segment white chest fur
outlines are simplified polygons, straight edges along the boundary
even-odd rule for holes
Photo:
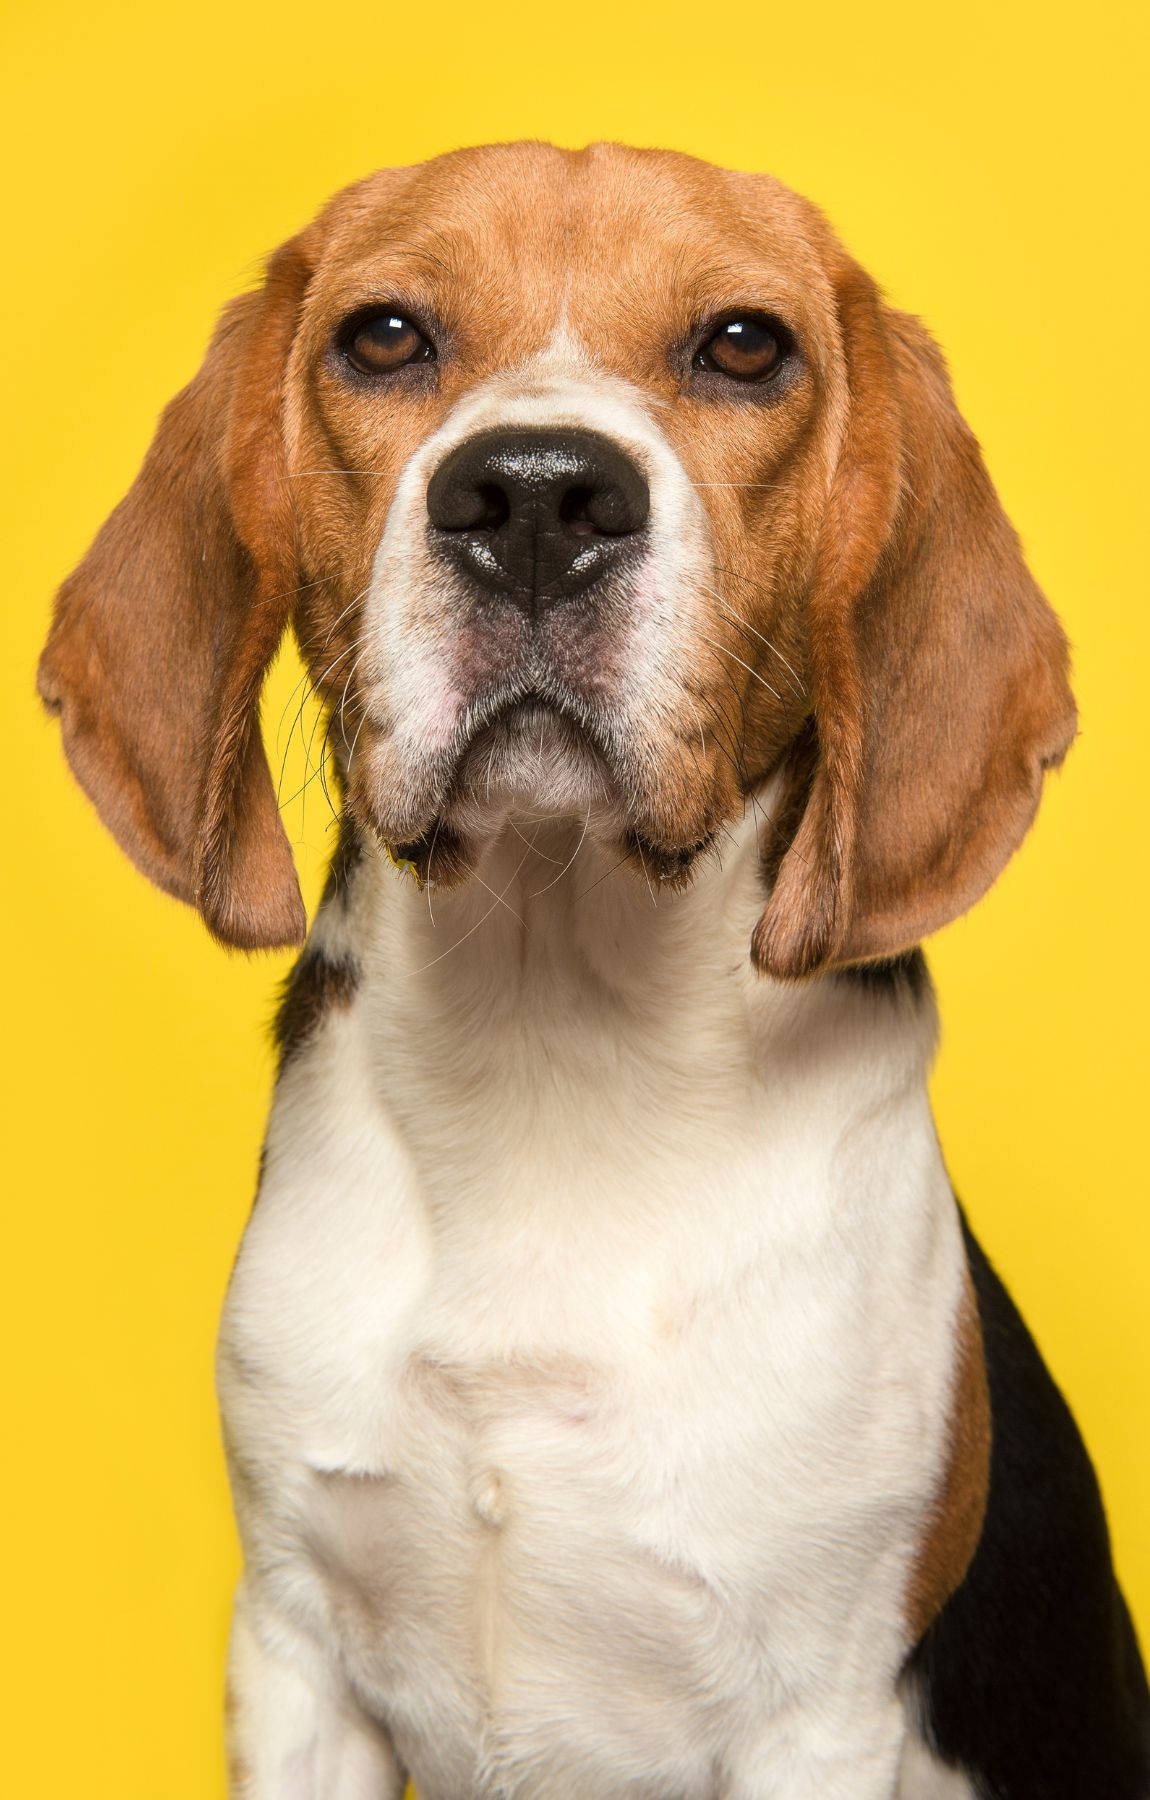
[[[283,1074],[270,1127],[265,1178],[229,1295],[221,1346],[221,1388],[248,1566],[249,1605],[385,1727],[428,1800],[483,1796],[787,1796],[789,1800],[864,1800],[892,1793],[902,1749],[897,1670],[907,1649],[902,1598],[922,1526],[940,1482],[963,1252],[925,1095],[930,1014],[834,981],[786,992],[753,976],[746,952],[756,906],[754,845],[746,833],[736,852],[687,894],[658,904],[587,866],[534,900],[545,874],[511,837],[492,850],[480,890],[428,907],[389,867],[362,866],[349,907],[329,907],[316,929],[330,955],[356,951],[360,983]]]

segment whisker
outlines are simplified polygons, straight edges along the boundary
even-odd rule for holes
[[[725,685],[738,707],[740,723],[739,743],[741,756],[745,750],[749,726],[748,717],[748,695],[740,690],[731,671],[724,668],[722,672]],[[723,649],[726,654],[724,646],[716,646]]]
[[[707,643],[721,654],[729,657],[741,666],[777,700],[784,704],[782,695],[750,665],[728,648],[709,638],[703,637],[703,641]]]
[[[285,590],[278,594],[269,597],[269,605],[285,599],[294,598],[299,594],[324,583],[328,578],[324,575],[311,581],[303,583],[292,589]]]
[[[473,926],[442,953],[420,968],[411,972],[408,978],[412,979],[426,972],[440,962],[475,934],[486,921],[497,909],[499,904],[503,902],[522,869],[533,846],[529,845],[527,850],[492,907],[487,910]]]
[[[368,646],[362,643],[358,638],[354,638],[326,667],[313,683],[313,691],[318,693],[323,683],[344,658],[353,652],[358,650],[361,655]]]
[[[711,720],[717,746],[730,765],[741,785],[742,780],[741,747],[736,740],[734,726],[725,711],[721,711],[716,698],[700,689],[695,689],[695,693]]]
[[[359,736],[368,717],[368,710],[365,708],[348,753],[348,772],[350,773],[351,766]]]
[[[793,679],[796,698],[804,701],[806,697],[801,687],[797,673],[784,655],[764,634],[759,631],[748,621],[732,610],[719,594],[711,592],[711,597],[719,604],[730,619],[738,626],[758,639],[783,665]]]
[[[737,785],[741,787],[743,779],[743,772],[736,758],[722,741],[717,728],[713,730],[714,745],[719,755],[731,769]]]
[[[553,879],[543,887],[528,897],[530,899],[538,898],[550,891],[566,874],[574,863],[585,841],[589,827],[591,811],[591,804],[589,798],[586,816],[583,829],[575,849],[567,862]]]
[[[506,823],[519,839],[530,847],[535,848],[519,829],[512,818],[508,816]],[[535,852],[537,856],[558,866],[561,860],[560,858],[551,856],[547,853],[540,851],[536,847]]]
[[[329,758],[334,761],[334,753],[331,748],[331,734],[333,719],[329,716],[325,729],[319,767],[319,771],[321,786],[330,810],[334,818],[336,811],[327,779],[327,766]]]
[[[319,766],[308,775],[302,785],[285,801],[278,801],[277,804],[281,812],[303,796],[310,785],[322,774],[328,753],[326,746]]]
[[[341,733],[346,751],[348,748],[345,709],[351,680],[359,661],[358,655],[349,667],[338,706],[335,710],[339,717]]]
[[[320,647],[321,654],[325,650],[334,632],[356,605],[364,599],[370,590],[370,583],[362,590],[353,596],[347,607],[340,613],[330,626]]]
[[[747,795],[755,815],[757,825],[761,824],[772,836],[778,837],[782,828],[780,821],[765,814],[760,807],[755,791],[751,788]],[[797,847],[795,842],[796,832],[792,837],[787,849],[788,854],[794,854],[805,866],[809,866],[809,859]]]
[[[311,682],[310,672],[306,667],[300,678],[294,686],[282,711],[276,728],[276,744],[278,750],[283,720],[301,688],[305,690],[298,715],[288,739],[288,749],[294,731],[309,697],[309,690],[315,692],[317,684]],[[322,654],[338,626],[359,601],[363,599],[369,589],[366,588],[354,597],[329,628],[318,650]],[[322,577],[303,586],[309,588],[322,584],[328,578]],[[295,592],[304,591],[302,587]]]
[[[430,921],[434,930],[435,924],[431,895],[432,883],[432,864],[435,847],[442,821],[442,813],[437,816],[428,856],[427,871],[427,878],[425,884],[424,883]]]
[[[305,670],[305,691],[300,702],[296,717],[285,747],[277,789],[277,802],[280,794],[292,737],[297,726],[302,726],[303,714],[309,699],[313,696],[318,696],[323,683],[346,657],[354,653],[354,659],[349,669],[340,703],[341,725],[343,730],[342,711],[351,677],[369,646],[360,642],[356,636],[336,657],[332,659],[322,673],[312,681]],[[355,596],[326,634],[321,650],[326,646],[336,628],[369,589],[365,589]],[[322,714],[322,699],[321,711],[313,725],[305,750],[305,771],[310,764],[312,747]],[[325,727],[325,739],[331,730],[331,714]],[[321,758],[320,770],[325,766]],[[327,793],[325,775],[323,785]],[[346,747],[346,731],[344,731],[344,742]],[[292,699],[298,688],[293,690]]]
[[[638,852],[643,869],[645,879],[652,902],[653,907],[657,910],[657,904],[653,887],[652,887],[641,845],[636,838],[635,846]]]
[[[312,683],[301,699],[296,718],[285,748],[277,788],[277,805],[279,801],[279,795],[281,791],[292,737],[297,725],[302,728],[303,714],[309,699],[319,693],[319,682]],[[320,710],[314,722],[305,747],[305,770],[310,766],[311,754],[316,732],[319,727],[320,720],[323,716],[321,700]],[[332,662],[319,679],[321,681],[330,673],[345,656],[356,650],[357,645],[354,639],[351,644]]]
[[[754,588],[756,584],[746,573],[731,566],[719,563],[713,565],[716,572],[725,575],[747,587]],[[768,638],[762,640],[799,681],[798,674],[776,646]],[[736,614],[732,614],[747,629],[754,630],[747,620]],[[725,604],[724,598],[708,588],[714,598]]]
[[[493,896],[499,905],[503,906],[523,929],[527,931],[527,924],[521,915],[512,907],[502,894],[498,894],[476,871],[472,871],[472,878],[487,892]]]
[[[632,845],[618,861],[586,888],[575,896],[575,904],[592,892],[635,855],[636,846]]]
[[[309,698],[318,694],[320,684],[345,656],[357,648],[357,639],[353,641],[325,670],[314,682],[306,668],[300,681],[296,683],[282,712],[277,730],[277,745],[284,715],[292,704],[301,685],[305,690],[298,709],[296,720],[293,724],[292,732],[300,720]],[[291,733],[289,733],[288,744],[290,746]]]
[[[301,748],[303,744],[303,724],[304,714],[311,690],[307,690],[302,696],[284,747],[279,774],[276,785],[277,806],[282,807],[285,803],[281,797],[292,740],[298,727],[301,733]],[[308,766],[308,759],[305,752],[305,771]]]

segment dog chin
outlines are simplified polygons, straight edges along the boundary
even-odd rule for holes
[[[705,828],[684,845],[649,836],[625,799],[625,779],[612,768],[610,758],[576,722],[546,704],[531,700],[509,707],[475,733],[462,751],[434,817],[421,833],[402,843],[376,823],[376,830],[425,883],[447,889],[465,882],[482,858],[484,849],[510,825],[533,842],[540,827],[572,823],[580,835],[603,844],[632,864],[637,877],[676,887],[687,884],[714,843],[713,831]]]
[[[592,822],[598,829],[617,833],[625,823],[626,811],[617,783],[604,757],[578,726],[549,707],[529,702],[512,708],[480,731],[466,748],[458,766],[443,813],[444,822],[461,835],[483,838],[509,816],[531,823],[569,818]]]

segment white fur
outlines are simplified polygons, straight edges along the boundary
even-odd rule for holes
[[[943,1800],[962,1791],[918,1743],[899,1695],[908,1576],[944,1470],[955,1320],[965,1277],[959,1226],[926,1099],[932,1011],[831,980],[786,990],[752,973],[748,943],[762,899],[755,822],[746,819],[684,894],[659,890],[612,866],[626,793],[599,796],[595,764],[543,727],[534,751],[514,737],[491,790],[473,779],[460,801],[483,857],[462,891],[422,894],[375,849],[315,923],[313,945],[360,968],[356,992],[289,1061],[276,1092],[261,1193],[238,1259],[222,1326],[220,1384],[246,1567],[233,1644],[235,1791],[257,1800],[388,1800],[411,1770],[423,1800],[892,1800]],[[599,374],[561,326],[544,354],[467,396],[407,466],[394,499],[369,598],[363,670],[382,745],[377,787],[421,830],[432,766],[447,767],[471,702],[452,631],[453,593],[423,541],[426,481],[449,448],[490,424],[585,424],[609,433],[641,463],[652,491],[648,549],[621,613],[626,680],[607,704],[617,743],[652,774],[669,719],[680,724],[710,552],[700,502],[638,390]],[[524,690],[542,653],[524,627],[515,641]]]
[[[834,981],[786,990],[753,975],[746,950],[761,897],[750,824],[684,895],[656,894],[610,867],[592,834],[558,882],[579,830],[518,822],[534,851],[511,829],[495,832],[475,885],[433,903],[377,855],[359,870],[349,909],[332,902],[315,926],[319,943],[360,960],[359,991],[288,1065],[275,1097],[262,1190],[239,1257],[224,1319],[219,1376],[247,1564],[235,1662],[237,1741],[256,1800],[343,1800],[361,1789],[328,1773],[344,1757],[375,1795],[401,1792],[382,1727],[427,1800],[481,1796],[891,1800],[907,1736],[896,1680],[906,1650],[903,1589],[942,1470],[963,1248],[924,1090],[934,1020]],[[954,1792],[922,1785],[923,1752],[911,1748],[907,1798]]]

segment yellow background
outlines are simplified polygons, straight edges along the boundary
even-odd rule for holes
[[[6,175],[3,356],[15,391],[4,434],[4,809],[6,1186],[6,1505],[6,1697],[15,1704],[2,1755],[10,1793],[128,1800],[204,1800],[221,1794],[220,1689],[228,1600],[238,1563],[215,1424],[211,1354],[217,1310],[249,1204],[271,1070],[266,1028],[283,960],[228,958],[124,862],[65,773],[55,733],[31,701],[33,665],[51,593],[133,475],[161,404],[194,370],[218,308],[333,189],[377,165],[416,160],[457,143],[535,134],[574,144],[602,135],[677,146],[730,165],[771,169],[818,200],[898,304],[922,314],[941,341],[1006,503],[1074,642],[1083,734],[1029,844],[986,903],[932,946],[946,1034],[934,1092],[953,1176],[1073,1403],[1101,1472],[1124,1576],[1145,1636],[1150,1634],[1150,1505],[1146,1035],[1147,547],[1137,536],[1146,483],[1145,223],[1136,182],[1147,73],[1131,7],[816,1],[781,9],[622,0],[439,0],[433,7],[204,0],[194,7],[40,0],[9,11],[1,109]],[[327,808],[316,782],[289,814],[311,895],[328,836]],[[287,736],[294,669],[285,656],[268,697],[268,736]],[[305,778],[297,732],[284,794]]]

